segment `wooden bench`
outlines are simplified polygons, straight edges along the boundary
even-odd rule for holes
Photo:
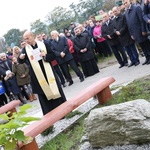
[[[9,111],[12,113],[15,112],[17,112],[16,107],[20,105],[18,104],[21,104],[20,100],[14,100],[10,102],[9,103],[4,105],[5,106],[0,107],[0,114],[3,114]]]
[[[36,121],[27,127],[23,129],[24,133],[26,136],[30,136],[34,138],[33,142],[30,143],[26,145],[24,145],[21,143],[19,143],[19,148],[20,146],[21,150],[39,150],[38,146],[35,140],[35,137],[51,126],[69,113],[76,108],[94,96],[97,95],[99,103],[99,104],[103,104],[111,98],[112,98],[112,95],[110,90],[109,85],[113,83],[116,80],[112,77],[107,77],[100,79],[100,80],[88,87],[77,95],[72,98],[71,98],[64,103],[59,106],[44,116],[42,118],[40,121]]]

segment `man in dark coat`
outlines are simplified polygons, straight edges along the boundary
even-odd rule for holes
[[[102,38],[103,36],[108,42],[108,43],[110,46],[117,60],[120,65],[119,68],[122,68],[124,66],[128,66],[128,62],[126,54],[117,36],[114,32],[114,26],[113,21],[109,19],[109,15],[106,13],[103,14],[103,19],[105,23],[103,24],[101,30],[102,34]]]
[[[60,105],[64,102],[66,101],[66,99],[59,81],[53,68],[53,67],[50,67],[50,64],[51,61],[54,60],[55,56],[53,52],[50,48],[48,44],[46,43],[39,42],[35,41],[33,33],[29,31],[26,31],[23,36],[25,41],[27,44],[22,50],[21,54],[19,57],[20,59],[25,61],[28,60],[30,67],[29,67],[31,75],[31,81],[33,92],[34,93],[38,94],[39,99],[44,116],[46,114]],[[61,95],[56,97],[58,98],[48,98],[48,96],[47,96],[51,91],[50,85],[51,87],[55,81],[56,85],[56,87],[58,90],[60,94]],[[41,59],[39,60],[33,60],[35,59],[32,54],[35,51],[40,47],[40,44],[46,48],[46,52],[42,51],[41,50],[40,55]],[[50,71],[50,68],[52,69],[52,71],[51,75],[55,76],[54,77],[49,79],[47,70]],[[36,67],[35,69],[33,62],[34,64],[35,62],[38,67],[38,70],[41,70],[39,71],[35,71]],[[41,82],[38,75],[41,74],[43,79]],[[44,65],[46,64],[48,68],[45,68]],[[44,86],[47,85],[47,87],[45,90]],[[31,55],[29,55],[30,51],[28,50],[31,50]],[[46,91],[47,89],[48,91],[48,92]],[[52,94],[54,92],[53,90]]]
[[[142,9],[138,6],[130,4],[130,0],[123,0],[123,2],[126,8],[126,12],[125,14],[126,18],[129,31],[132,39],[136,41],[139,44],[143,51],[145,55],[146,59],[144,63],[141,65],[150,64],[150,43],[147,37],[146,29],[146,25],[143,19],[143,14]]]
[[[69,47],[67,39],[64,37],[59,36],[58,32],[54,30],[54,31],[51,32],[51,36],[53,40],[51,43],[51,46],[52,50],[54,53],[56,57],[56,59],[64,73],[69,83],[69,86],[73,84],[73,81],[71,75],[69,71],[68,65],[68,63],[71,67],[75,72],[79,78],[81,83],[83,80],[84,82],[84,78],[82,73],[77,66],[74,59],[73,58],[73,57],[69,50]]]
[[[12,61],[7,57],[6,53],[1,53],[0,56],[0,75],[6,76],[6,72],[7,70],[11,70],[12,72]]]
[[[129,56],[131,62],[129,66],[127,67],[130,67],[134,65],[136,66],[140,64],[138,52],[137,52],[134,42],[131,38],[130,33],[129,33],[126,21],[125,15],[122,15],[118,7],[113,7],[113,9],[112,10],[115,16],[115,19],[113,21],[115,29],[115,31],[114,31],[119,38],[120,42],[125,49],[126,49],[127,53]]]
[[[73,40],[74,49],[77,53],[79,57],[82,69],[85,77],[91,76],[99,72],[99,71],[98,67],[94,58],[94,54],[91,47],[91,42],[90,38],[87,33],[81,33],[81,31],[77,26],[75,29],[75,33],[76,35],[74,39]]]

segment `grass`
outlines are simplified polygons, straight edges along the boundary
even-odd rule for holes
[[[83,113],[77,110],[75,111],[73,111],[64,117],[67,119],[74,117],[76,115],[81,115]]]
[[[45,144],[40,150],[77,150],[79,149],[80,141],[82,137],[84,134],[84,119],[87,117],[88,113],[87,114],[83,116],[77,121],[69,127],[64,131],[50,141]],[[110,105],[117,104],[133,100],[138,99],[144,99],[150,102],[150,75],[136,80],[131,83],[127,86],[121,88],[121,90],[114,94],[112,99],[109,101],[104,105],[103,106],[97,105],[96,108],[109,106]],[[77,113],[76,111],[75,115]]]

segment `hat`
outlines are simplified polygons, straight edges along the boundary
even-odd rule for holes
[[[75,22],[71,22],[70,25],[73,25],[74,23]]]
[[[95,16],[95,20],[98,21],[102,21],[103,19],[102,15],[97,15],[99,16]]]
[[[116,5],[121,6],[122,5],[122,1],[118,1],[117,0]]]
[[[13,73],[9,70],[6,71],[6,76],[7,76],[11,73]]]

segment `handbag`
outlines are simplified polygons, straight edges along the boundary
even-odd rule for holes
[[[4,94],[5,93],[5,89],[3,84],[1,80],[0,83],[0,95]]]

